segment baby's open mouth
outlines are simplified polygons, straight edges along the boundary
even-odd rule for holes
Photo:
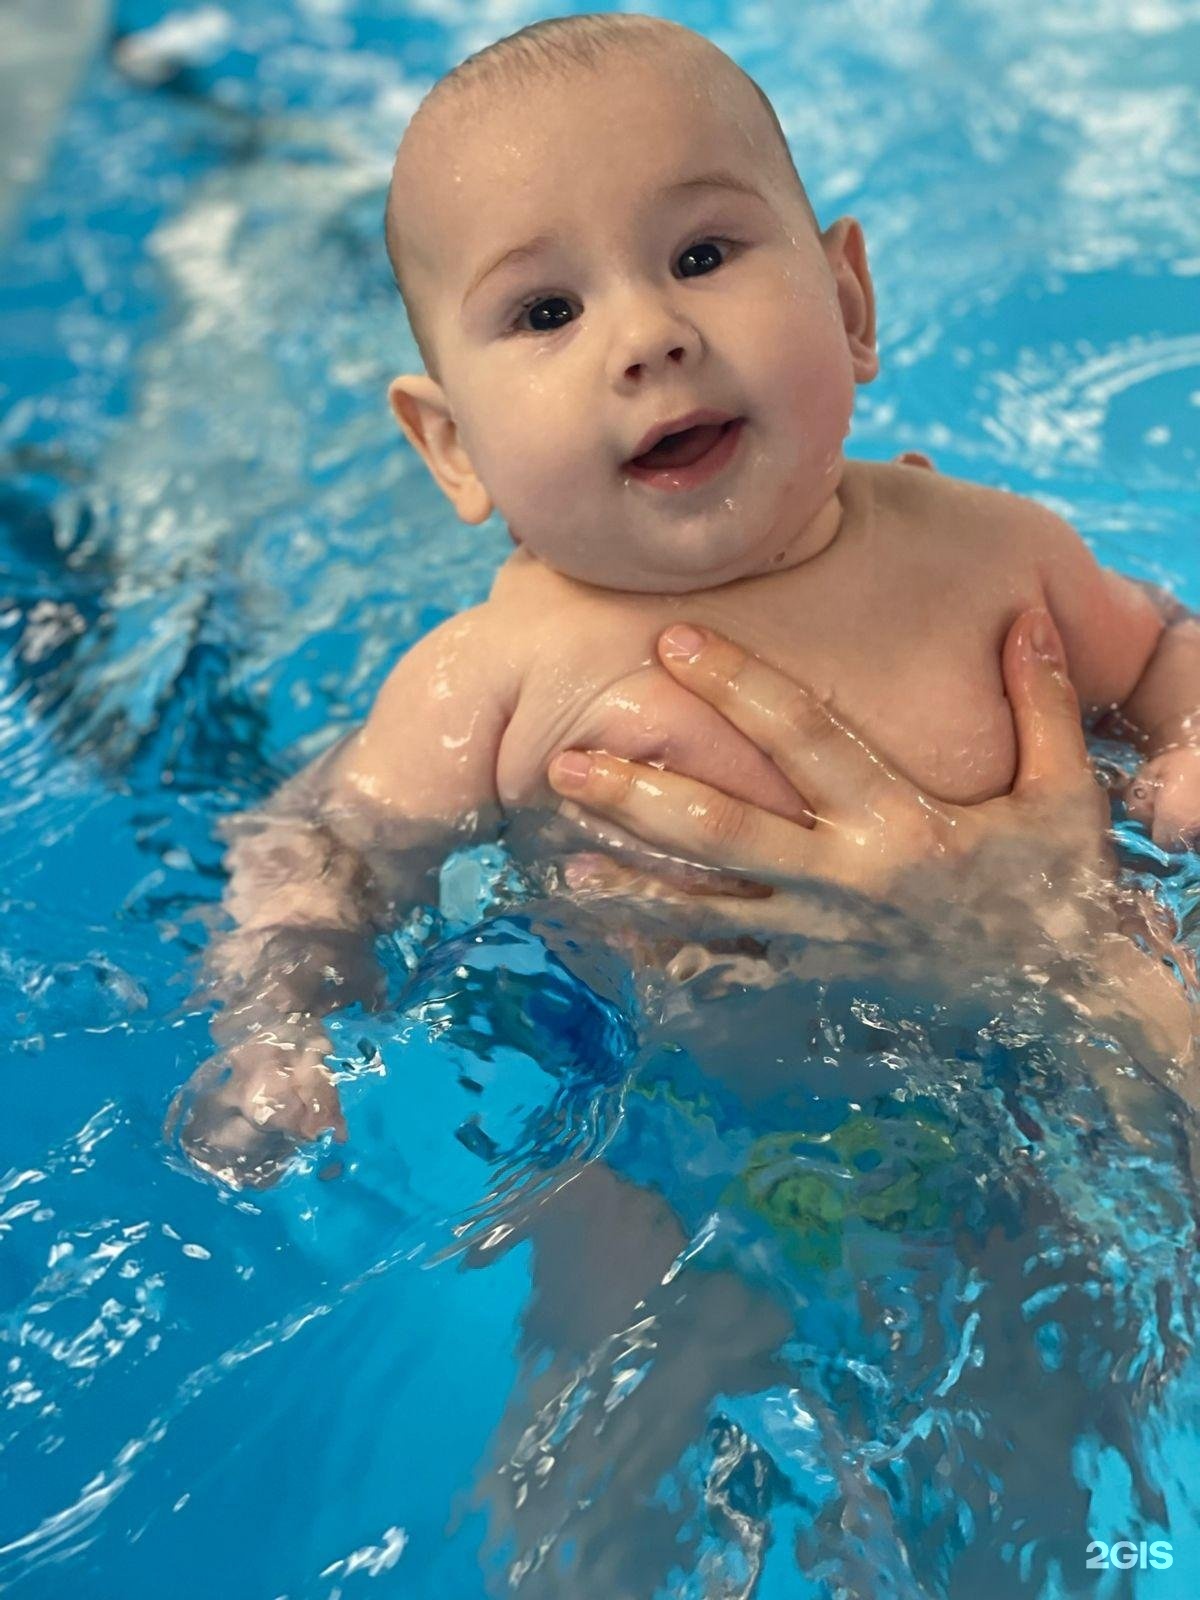
[[[722,424],[702,424],[665,436],[646,452],[631,459],[629,465],[656,468],[683,467],[691,465],[700,459],[735,424],[732,420]]]

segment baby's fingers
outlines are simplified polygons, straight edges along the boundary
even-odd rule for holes
[[[1197,807],[1196,798],[1175,776],[1164,780],[1154,793],[1151,818],[1148,824],[1153,842],[1162,850],[1177,851],[1194,849],[1200,839],[1200,812]]]
[[[348,1132],[335,1080],[329,1070],[322,1065],[299,1068],[289,1080],[288,1087],[293,1103],[293,1110],[286,1120],[288,1125],[302,1141],[314,1140],[327,1130],[332,1132],[336,1143],[347,1142]]]
[[[1129,818],[1144,827],[1149,831],[1153,824],[1155,804],[1159,786],[1155,781],[1140,775],[1125,787],[1121,795]]]
[[[277,1181],[296,1147],[296,1140],[280,1127],[260,1124],[247,1117],[240,1106],[209,1092],[190,1102],[179,1126],[179,1144],[192,1162],[222,1182],[238,1187],[268,1187]]]
[[[278,1180],[300,1144],[313,1140],[329,1129],[337,1142],[346,1142],[348,1134],[333,1074],[322,1064],[304,1056],[294,1062],[268,1052],[265,1060],[256,1060],[253,1065],[231,1065],[229,1058],[218,1056],[203,1064],[173,1098],[164,1121],[164,1136],[178,1143],[194,1163],[222,1181],[242,1187],[267,1187]]]

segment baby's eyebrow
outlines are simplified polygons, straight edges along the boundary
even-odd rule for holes
[[[723,189],[747,195],[766,203],[762,192],[746,179],[726,170],[716,170],[669,183],[656,192],[653,198],[656,204],[676,194],[707,188]],[[503,266],[516,264],[532,259],[554,244],[554,235],[540,234],[527,241],[508,248],[490,260],[472,280],[464,294],[460,309],[464,308],[486,279]]]

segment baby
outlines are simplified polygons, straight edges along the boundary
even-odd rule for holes
[[[676,617],[710,625],[825,697],[866,742],[933,797],[969,804],[1011,789],[1016,741],[999,669],[1000,644],[1018,611],[1045,605],[1059,626],[1079,699],[1088,712],[1119,711],[1147,757],[1131,804],[1166,845],[1200,825],[1200,743],[1190,721],[1200,706],[1200,628],[1134,583],[1099,566],[1071,527],[1038,503],[910,466],[845,459],[855,390],[878,373],[874,295],[860,223],[844,216],[821,232],[767,98],[730,58],[688,28],[644,16],[611,14],[551,19],[499,41],[440,80],[415,113],[398,150],[385,220],[388,249],[426,370],[395,378],[388,393],[396,418],[462,521],[477,525],[499,510],[516,544],[484,603],[434,628],[394,666],[363,728],[291,787],[335,817],[373,816],[372,826],[485,833],[516,813],[552,815],[559,803],[546,772],[560,751],[591,748],[663,766],[801,821],[806,804],[762,751],[671,679],[655,658],[655,638]],[[216,967],[247,999],[225,1019],[233,1071],[209,1097],[209,1122],[192,1122],[193,1148],[232,1148],[225,1112],[299,1136],[343,1125],[321,1063],[327,1043],[313,1019],[344,995],[346,956],[363,925],[362,877],[335,852],[355,834],[351,822],[327,828],[328,850],[234,849],[230,904],[240,928],[213,948]],[[263,1061],[292,1049],[291,1106],[271,1113]],[[270,1010],[292,1014],[294,1028],[262,1033]]]

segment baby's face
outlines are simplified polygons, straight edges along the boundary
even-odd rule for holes
[[[459,513],[476,522],[496,508],[528,550],[565,574],[605,587],[669,593],[714,586],[785,561],[798,532],[827,504],[840,478],[856,383],[874,374],[848,337],[834,271],[833,228],[821,239],[767,146],[766,118],[729,103],[728,85],[712,86],[693,62],[676,69],[657,61],[624,61],[599,75],[574,74],[566,85],[543,85],[476,123],[439,174],[443,208],[431,224],[439,270],[424,301],[441,366],[441,388],[475,481],[473,499],[458,495]],[[649,482],[628,467],[649,430],[703,408],[741,420],[732,452],[721,469],[682,489]]]

